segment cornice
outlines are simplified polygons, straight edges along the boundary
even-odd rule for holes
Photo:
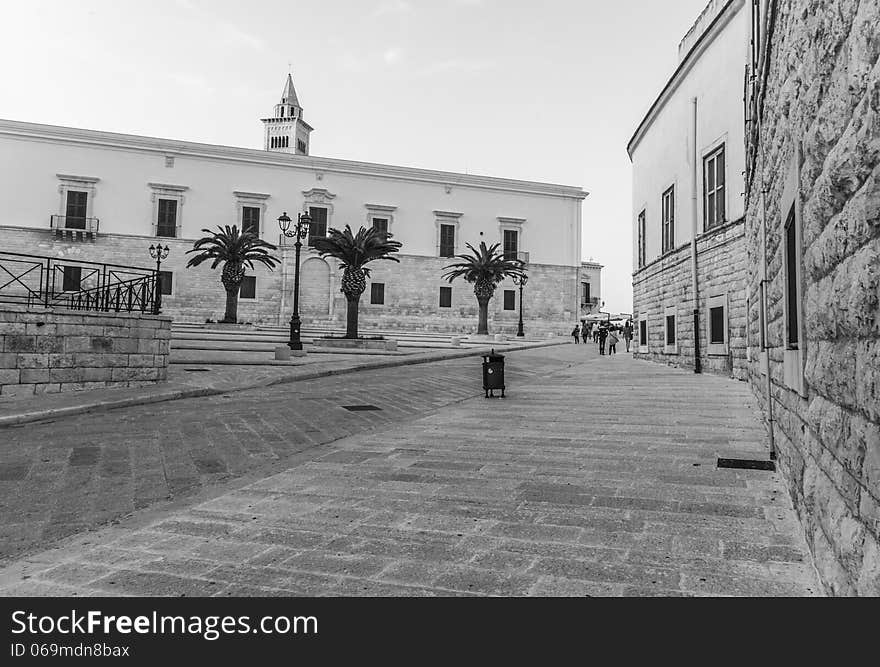
[[[255,164],[314,172],[336,173],[433,184],[529,194],[583,200],[590,194],[579,187],[547,183],[491,177],[329,158],[279,153],[268,151],[89,130],[0,119],[0,135],[15,138],[154,153],[164,156],[171,153],[176,156]]]
[[[729,0],[724,7],[694,43],[686,56],[682,59],[677,68],[658,96],[637,128],[627,145],[627,151],[631,160],[636,148],[667,103],[690,72],[698,60],[744,5],[744,0]]]
[[[456,212],[437,210],[433,211],[435,217],[439,218],[456,219],[460,219],[464,214],[460,212]]]
[[[179,192],[183,192],[189,189],[189,186],[184,186],[172,184],[157,183],[153,182],[148,182],[148,186],[153,189],[158,190],[172,191]]]
[[[80,176],[60,173],[56,173],[56,177],[60,180],[65,181],[74,181],[84,183],[96,183],[100,181],[99,177]]]
[[[388,213],[392,213],[397,210],[398,206],[393,206],[374,204],[365,204],[365,208],[369,211],[373,212]]]

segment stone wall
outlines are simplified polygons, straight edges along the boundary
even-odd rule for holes
[[[730,376],[742,380],[747,378],[745,277],[746,251],[743,220],[739,220],[698,236],[697,245],[697,272],[700,301],[700,358],[703,371]],[[691,245],[687,244],[653,262],[633,275],[634,300],[635,357],[685,368],[694,368],[693,311]],[[727,312],[726,353],[710,353],[708,335],[709,298],[726,295]],[[677,343],[675,351],[667,352],[665,321],[666,307],[676,307]],[[647,315],[648,350],[639,352],[639,319]]]
[[[108,387],[125,387],[149,384],[165,380],[167,376],[171,318],[135,313],[91,313],[10,306],[0,306],[0,398],[16,398],[63,391]]]
[[[101,234],[93,241],[68,241],[55,238],[49,230],[36,230],[19,227],[3,227],[4,249],[9,251],[87,261],[145,267],[154,266],[148,252],[149,246],[159,241],[170,246],[171,251],[161,269],[173,272],[172,294],[164,296],[162,312],[178,322],[204,323],[207,319],[222,320],[225,307],[225,293],[220,282],[221,270],[210,270],[208,263],[195,268],[185,268],[192,239],[158,239],[154,237],[111,234]],[[452,284],[452,308],[439,308],[439,287],[451,285],[440,278],[451,259],[401,254],[399,263],[380,261],[371,264],[372,281],[385,283],[385,304],[371,306],[369,285],[361,300],[360,324],[364,329],[402,327],[428,331],[475,332],[477,321],[477,305],[472,286],[460,280]],[[566,336],[578,316],[578,267],[533,264],[529,268],[530,280],[524,291],[524,320],[527,333],[542,335],[551,332]],[[246,273],[257,277],[256,300],[239,300],[239,322],[268,325],[286,324],[292,312],[295,250],[291,247],[281,247],[275,254],[283,260],[283,266],[270,271],[260,265]],[[327,279],[309,280],[304,274],[301,306],[303,323],[343,325],[345,318],[345,298],[339,291],[341,274],[335,261],[330,260]],[[519,304],[518,288],[508,282],[499,286],[489,308],[490,331],[494,333],[516,333]],[[305,272],[308,260],[312,266],[325,262],[304,246],[300,262]],[[516,291],[516,310],[504,311],[503,293],[505,289]],[[330,305],[324,310],[316,310],[312,306],[319,303]],[[320,288],[323,294],[312,293]]]
[[[748,375],[763,408],[767,412],[767,379],[762,367],[769,365],[775,440],[780,468],[785,476],[821,578],[828,594],[880,596],[880,61],[880,3],[855,0],[779,0],[773,28],[754,172],[748,195],[747,231],[750,260],[749,294],[759,295],[764,252],[766,256],[767,300],[766,313],[767,361],[760,350],[760,302],[750,298],[749,337],[752,344]],[[789,208],[784,199],[789,180],[802,226],[800,300],[803,316],[801,389],[786,371],[785,290],[783,229]]]

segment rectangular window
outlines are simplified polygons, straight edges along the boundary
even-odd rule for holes
[[[725,343],[724,310],[724,306],[717,306],[710,308],[710,344],[715,345],[722,345]]]
[[[162,199],[158,199],[158,214],[156,235],[162,237],[176,237],[177,227],[177,206],[178,202],[176,200]]]
[[[662,196],[662,253],[664,254],[674,249],[675,243],[675,191],[674,186],[668,189]]]
[[[440,249],[439,253],[441,257],[453,257],[455,253],[455,225],[441,224],[440,227]]]
[[[245,276],[241,284],[239,295],[240,299],[256,299],[256,276]]]
[[[328,209],[321,207],[309,207],[309,215],[312,221],[310,224],[308,245],[313,245],[313,238],[327,237],[327,229]]]
[[[64,266],[63,270],[62,291],[81,291],[82,275],[82,271],[81,267],[71,266]]]
[[[382,218],[372,218],[372,227],[379,232],[386,235],[388,234],[388,219]]]
[[[172,288],[173,280],[172,282],[173,272],[169,271],[159,271],[159,281],[160,291],[162,295],[172,295]]]
[[[297,139],[297,146],[298,150],[302,153],[306,153],[306,145],[304,141],[300,139]]]
[[[88,193],[86,192],[68,190],[67,194],[66,211],[66,215],[64,227],[71,229],[85,229],[86,225],[86,217]]]
[[[784,227],[785,241],[785,287],[786,309],[786,336],[787,348],[791,350],[797,350],[799,345],[798,300],[797,296],[798,286],[797,248],[795,218],[795,209],[792,205]]]
[[[504,290],[503,299],[504,304],[503,306],[504,310],[509,311],[515,310],[516,294],[515,290]]]
[[[248,232],[257,237],[260,235],[260,208],[254,207],[242,206],[242,216],[241,229],[242,233]]]
[[[646,241],[645,237],[646,231],[646,211],[644,210],[638,215],[638,268],[644,268],[646,261]]]
[[[725,189],[725,151],[723,145],[704,159],[704,226],[706,230],[715,226],[724,224],[726,217],[725,206],[726,202]]]
[[[675,315],[666,315],[666,346],[672,346],[676,344],[676,319]]]
[[[384,289],[385,285],[382,283],[371,283],[370,298],[370,303],[374,305],[382,305],[385,303],[384,296]]]
[[[643,319],[639,321],[639,343],[640,351],[647,352],[648,350],[647,319]]]
[[[587,282],[582,282],[582,289],[581,302],[582,306],[590,305],[591,301],[591,284]]]
[[[439,307],[444,308],[451,308],[452,296],[452,287],[440,287]]]
[[[504,258],[508,260],[516,260],[518,256],[518,230],[503,230],[503,248]]]

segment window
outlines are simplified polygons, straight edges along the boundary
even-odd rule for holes
[[[86,229],[88,192],[69,190],[67,192],[66,211],[66,215],[64,227],[70,229]]]
[[[518,255],[518,230],[503,230],[503,248],[504,258],[510,260],[516,260]]]
[[[302,153],[307,153],[307,149],[306,144],[302,139],[297,139],[297,149]]]
[[[662,253],[664,254],[674,249],[675,243],[675,189],[673,185],[662,195]]]
[[[159,271],[159,284],[161,295],[172,295],[173,272],[169,271]]]
[[[704,159],[704,221],[705,229],[709,229],[715,226],[724,224],[726,217],[725,207],[726,203],[725,190],[725,150],[723,145]]]
[[[156,235],[162,237],[175,237],[177,226],[177,201],[168,199],[158,199],[158,213]]]
[[[241,229],[242,233],[249,232],[259,238],[260,232],[260,208],[248,206],[242,206],[242,214]]]
[[[670,354],[678,354],[677,339],[677,313],[675,305],[665,308],[664,314],[665,336],[665,353]]]
[[[648,318],[644,317],[639,320],[639,352],[645,353],[648,352],[648,342],[647,323],[647,319]]]
[[[63,270],[62,291],[81,291],[82,273],[82,268],[75,266],[64,266]]]
[[[786,342],[788,350],[797,350],[799,346],[798,297],[798,279],[797,245],[794,206],[790,210],[784,227],[785,277],[786,321]]]
[[[313,239],[327,236],[327,219],[328,209],[321,207],[310,207],[309,212],[312,222],[310,223],[309,238],[308,245],[313,246]]]
[[[455,225],[445,224],[440,224],[440,257],[453,257],[455,254]]]
[[[444,308],[451,308],[452,296],[452,287],[440,287],[440,292],[439,307]]]
[[[382,305],[385,303],[384,296],[384,289],[385,285],[382,283],[371,283],[370,303],[376,305]]]
[[[727,317],[727,299],[726,295],[720,295],[709,298],[708,303],[708,354],[713,355],[727,355],[728,351],[728,343],[729,337],[727,331],[728,324]]]
[[[256,299],[256,276],[245,276],[241,284],[239,296],[242,299]]]
[[[503,306],[504,310],[509,311],[515,310],[516,292],[513,290],[504,290],[503,297]]]
[[[588,282],[582,282],[581,303],[582,306],[590,305],[591,301],[591,284]]]
[[[384,218],[372,218],[372,227],[379,232],[387,236],[388,232],[388,219]]]
[[[638,215],[638,268],[643,268],[645,265],[646,254],[645,247],[646,243],[645,239],[646,227],[646,211],[644,210]]]

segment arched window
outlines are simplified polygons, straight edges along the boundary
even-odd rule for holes
[[[280,107],[280,116],[283,117],[284,117],[284,106]]]

